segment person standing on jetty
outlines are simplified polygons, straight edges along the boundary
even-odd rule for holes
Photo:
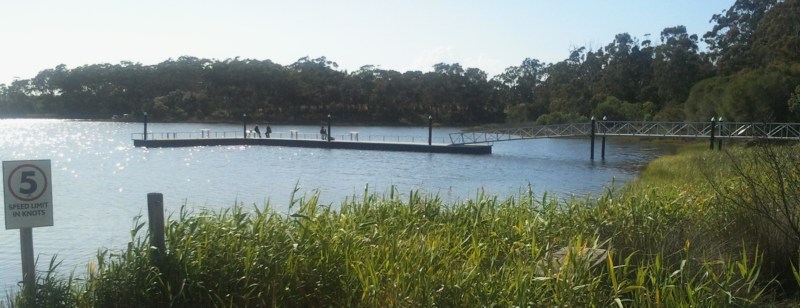
[[[320,133],[322,141],[323,140],[327,140],[327,132],[324,126],[321,126]]]
[[[270,124],[268,123],[266,128],[265,135],[266,138],[270,138],[270,133],[271,135],[272,131]]]
[[[255,133],[257,134],[258,138],[261,138],[261,133],[259,128],[257,124],[254,128]]]

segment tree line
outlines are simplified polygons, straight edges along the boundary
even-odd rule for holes
[[[576,47],[563,61],[548,64],[531,57],[491,78],[481,69],[463,67],[457,63],[438,63],[431,72],[409,71],[403,73],[367,65],[353,72],[342,71],[331,59],[305,57],[285,66],[266,60],[232,58],[224,60],[204,59],[186,56],[151,65],[130,62],[86,65],[70,69],[63,65],[41,71],[34,77],[0,85],[0,117],[37,116],[104,119],[127,113],[138,118],[145,111],[153,120],[174,121],[237,121],[245,114],[251,119],[279,122],[320,122],[330,115],[343,122],[393,124],[425,123],[430,115],[443,124],[470,124],[536,121],[543,124],[585,120],[592,116],[617,120],[704,120],[720,116],[733,121],[800,121],[800,18],[800,0],[737,0],[730,8],[711,17],[712,29],[700,37],[680,25],[666,28],[656,37],[637,38],[627,33],[617,34],[608,45],[595,49]],[[709,48],[700,49],[701,42]]]

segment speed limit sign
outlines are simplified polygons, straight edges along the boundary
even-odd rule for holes
[[[3,161],[3,166],[5,221],[6,229],[13,229],[48,226],[53,226],[52,192],[51,167],[50,160],[28,160],[26,161]]]

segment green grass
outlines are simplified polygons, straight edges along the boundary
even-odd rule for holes
[[[435,196],[391,190],[383,196],[365,192],[363,198],[349,198],[336,206],[318,204],[317,196],[294,199],[289,214],[273,212],[268,206],[250,208],[237,205],[216,211],[188,211],[183,207],[166,222],[167,255],[156,264],[150,264],[151,251],[142,222],[133,227],[130,246],[123,252],[102,251],[86,270],[85,281],[49,278],[39,283],[50,290],[38,300],[50,299],[50,306],[108,307],[272,307],[470,307],[481,306],[522,307],[555,306],[682,307],[757,306],[797,301],[777,285],[774,274],[762,272],[763,264],[778,256],[767,255],[756,240],[731,236],[737,218],[726,214],[724,199],[719,198],[708,180],[735,177],[724,153],[705,151],[698,147],[651,162],[640,179],[622,189],[611,188],[599,198],[562,200],[529,192],[508,198],[478,194],[474,199],[448,205]],[[800,278],[795,266],[788,273]],[[797,253],[788,258],[797,262]]]

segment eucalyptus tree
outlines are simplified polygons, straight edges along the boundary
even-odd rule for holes
[[[60,98],[63,93],[61,86],[67,77],[69,72],[63,63],[51,69],[46,69],[41,71],[33,78],[29,80],[29,90],[27,93],[27,98],[30,104],[34,105],[37,112],[41,112],[55,114],[60,114],[66,111],[63,105],[63,100]]]
[[[493,100],[498,100],[506,110],[506,116],[517,121],[528,121],[537,117],[547,112],[547,108],[540,92],[542,84],[547,77],[546,68],[546,64],[536,59],[527,58],[518,66],[507,67],[504,72],[492,78],[494,91],[494,96]]]
[[[290,86],[289,73],[286,67],[268,60],[264,60],[253,63],[256,67],[252,73],[254,76],[254,81],[258,92],[256,105],[257,111],[262,118],[266,120],[280,120],[286,117],[285,109],[292,103],[288,98]]]
[[[459,64],[438,63],[433,66],[433,71],[423,74],[424,81],[422,90],[423,92],[424,107],[436,115],[438,119],[449,121],[457,111],[457,107],[462,101],[463,88],[466,86],[463,67]]]
[[[800,62],[800,17],[800,0],[784,0],[776,3],[773,8],[768,10],[758,24],[754,32],[753,49],[754,56],[764,65],[775,62],[782,62],[787,63]]]
[[[380,105],[372,98],[375,87],[375,79],[382,74],[378,67],[373,65],[364,65],[361,68],[350,73],[344,84],[344,90],[343,95],[349,102],[351,110],[360,115],[359,120],[363,121],[371,117]]]
[[[607,45],[604,49],[606,60],[602,75],[599,81],[599,87],[593,92],[599,97],[603,99],[609,96],[614,96],[624,101],[634,102],[638,100],[640,91],[647,88],[652,81],[651,67],[652,63],[652,48],[640,48],[638,40],[627,33],[616,34],[613,42]]]
[[[401,82],[402,76],[399,72],[391,70],[375,70],[372,74],[372,83],[368,98],[371,106],[371,116],[373,120],[380,122],[396,122],[400,121],[414,109],[414,103],[410,101],[405,97]]]
[[[753,45],[756,38],[756,31],[761,21],[771,9],[784,0],[737,0],[733,5],[722,13],[713,15],[711,21],[717,23],[703,37],[708,46],[712,59],[720,73],[726,75],[734,73],[742,69],[756,66],[761,62],[753,52]]]
[[[9,105],[8,88],[5,83],[0,83],[0,118],[4,118],[8,116]]]
[[[143,107],[153,100],[154,94],[152,91],[152,81],[155,77],[151,68],[140,63],[135,63],[128,61],[123,61],[118,65],[114,65],[108,81],[113,83],[117,86],[117,90],[109,103],[111,106],[110,113],[119,115],[127,113],[132,114],[139,114],[144,111]]]
[[[657,88],[658,99],[657,104],[660,109],[666,106],[675,106],[686,101],[692,86],[699,81],[712,76],[712,68],[710,63],[704,61],[698,52],[699,39],[697,35],[688,34],[685,26],[679,26],[665,28],[660,35],[661,44],[655,47],[655,58],[653,62],[653,72],[654,84]]]
[[[800,22],[796,17],[800,10],[797,0],[776,1],[768,0],[739,0],[724,14],[714,15],[713,21],[717,22],[713,29],[704,36],[709,45],[718,72],[716,76],[697,83],[692,89],[686,103],[687,116],[693,119],[701,119],[713,115],[721,115],[728,119],[744,121],[794,121],[798,119],[796,114],[791,113],[787,104],[792,92],[800,81],[800,59],[796,51],[800,43]]]
[[[213,65],[212,61],[191,56],[182,56],[175,59],[168,59],[149,68],[155,73],[148,86],[152,88],[153,94],[162,95],[170,92],[174,90],[195,91],[201,90],[204,86],[203,83],[209,70]]]
[[[474,123],[497,122],[502,119],[503,109],[498,102],[494,102],[491,95],[492,89],[489,83],[487,74],[483,71],[477,68],[468,68],[464,74],[464,81],[465,85],[462,89],[462,99],[457,113],[461,118],[461,123]]]
[[[292,114],[301,119],[322,119],[324,115],[331,114],[335,116],[343,116],[341,105],[342,100],[340,89],[346,74],[337,70],[338,64],[323,57],[312,59],[308,57],[303,57],[287,67],[289,82],[288,86],[292,89],[289,100],[291,102]]]
[[[0,84],[0,117],[14,117],[23,115],[34,112],[34,109],[32,105],[28,103],[29,98],[26,92],[30,82],[29,80],[18,80],[20,79],[12,81],[10,85]]]
[[[434,114],[434,110],[431,109],[429,105],[426,105],[424,97],[426,89],[429,89],[425,83],[426,78],[425,74],[420,71],[406,71],[399,77],[400,87],[403,92],[404,100],[411,104],[413,104],[416,115],[420,117],[423,122],[427,117]],[[441,121],[437,117],[437,121]]]
[[[542,89],[539,93],[542,100],[542,104],[547,105],[547,113],[559,112],[568,115],[588,115],[592,109],[591,101],[594,94],[590,91],[590,85],[595,82],[593,73],[584,73],[583,70],[588,66],[584,66],[587,55],[595,56],[595,53],[586,53],[586,48],[582,47],[572,51],[569,58],[560,62],[547,66],[545,70],[545,77],[543,81],[540,85]]]
[[[70,117],[109,118],[114,114],[109,106],[110,101],[114,95],[118,92],[117,85],[111,81],[110,76],[112,65],[107,63],[99,64],[85,65],[71,69],[68,75],[69,81],[62,88],[66,113],[65,116]]]

